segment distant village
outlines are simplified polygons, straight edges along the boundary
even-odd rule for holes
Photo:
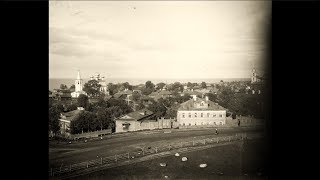
[[[97,132],[104,133],[103,130],[107,130],[113,133],[119,133],[135,131],[170,128],[188,128],[211,127],[222,127],[228,125],[228,119],[240,124],[241,117],[264,118],[263,96],[264,92],[265,78],[258,75],[254,68],[251,75],[251,81],[242,81],[226,82],[222,81],[210,84],[205,82],[199,83],[190,82],[186,83],[175,82],[170,84],[162,83],[154,84],[150,81],[139,85],[131,85],[127,82],[115,84],[108,83],[106,79],[98,73],[90,77],[89,81],[84,83],[79,70],[74,83],[71,87],[61,84],[60,88],[49,92],[49,137],[58,136],[69,137],[75,134],[81,134],[93,132]]]

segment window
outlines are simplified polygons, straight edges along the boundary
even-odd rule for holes
[[[213,114],[213,117],[216,117],[216,114]]]
[[[204,104],[205,103],[201,102],[200,106],[203,106]]]
[[[189,123],[189,126],[191,126],[191,123]]]
[[[197,125],[196,121],[194,125]]]
[[[201,125],[203,125],[203,122],[201,122]]]
[[[222,125],[222,122],[220,122],[220,125]]]
[[[185,114],[183,112],[182,114],[182,118],[185,118]]]
[[[183,126],[185,126],[185,123],[183,123]]]
[[[216,122],[214,122],[214,125],[216,125]]]
[[[195,113],[194,117],[197,117],[197,113]]]
[[[189,118],[191,118],[191,113],[189,113]]]
[[[220,114],[219,117],[222,117],[222,114]]]
[[[207,113],[207,117],[211,116],[210,115],[210,113]]]
[[[203,113],[201,113],[201,117],[203,117]]]

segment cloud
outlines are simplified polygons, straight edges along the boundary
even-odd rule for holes
[[[65,28],[49,27],[49,51],[54,54],[66,56],[74,56],[78,57],[89,56],[97,56],[114,57],[114,54],[120,50],[124,50],[119,43],[120,38],[106,33],[100,33],[88,30],[82,29],[81,30],[74,28]],[[118,49],[118,51],[116,50],[113,49]]]

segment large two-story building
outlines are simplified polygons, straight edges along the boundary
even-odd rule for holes
[[[224,125],[226,122],[226,109],[216,103],[213,102],[209,100],[207,96],[204,98],[200,98],[193,94],[193,98],[181,104],[180,105],[177,112],[177,120],[179,124],[180,127],[189,126],[202,126],[206,125],[213,126]]]

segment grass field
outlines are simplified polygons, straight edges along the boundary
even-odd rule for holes
[[[171,156],[156,159],[108,169],[96,172],[76,178],[77,179],[218,179],[222,178],[241,179],[267,179],[266,174],[266,170],[267,150],[266,145],[263,140],[250,140],[245,142],[242,151],[238,143],[227,145],[191,152],[181,153],[179,157]],[[205,163],[209,166],[205,168],[200,168],[198,164]],[[185,156],[189,159],[185,162],[181,162],[181,158]],[[167,167],[161,167],[159,163],[166,163]]]

